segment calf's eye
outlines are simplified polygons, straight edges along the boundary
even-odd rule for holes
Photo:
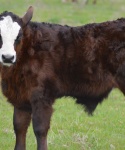
[[[19,43],[22,37],[22,35],[18,35],[15,41],[17,43]]]
[[[0,34],[0,49],[2,46],[2,38]]]

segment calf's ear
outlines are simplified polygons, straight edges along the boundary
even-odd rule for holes
[[[32,18],[33,14],[33,8],[34,7],[30,6],[25,14],[22,18],[23,27],[24,26],[26,26]]]

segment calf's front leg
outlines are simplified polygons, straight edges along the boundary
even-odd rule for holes
[[[36,92],[32,98],[31,104],[32,106],[32,117],[33,127],[37,142],[37,150],[47,150],[47,136],[48,130],[50,126],[50,121],[53,109],[52,111],[52,105],[50,104],[48,104],[49,99],[47,99],[41,95],[40,94],[42,93]]]
[[[15,134],[16,136],[16,142],[14,150],[26,150],[26,136],[27,130],[31,120],[31,112],[20,110],[21,109],[14,108],[13,122]]]

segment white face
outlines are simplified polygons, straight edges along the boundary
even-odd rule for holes
[[[16,51],[14,49],[14,43],[19,33],[20,28],[21,28],[17,22],[13,22],[12,18],[9,16],[5,16],[7,17],[3,17],[3,20],[0,20],[0,33],[2,41],[2,47],[0,49],[0,62],[4,65],[10,66],[11,65],[16,61]]]

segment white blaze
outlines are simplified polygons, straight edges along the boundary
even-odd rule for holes
[[[3,64],[2,55],[9,55],[14,56],[13,64],[16,60],[16,51],[14,49],[14,43],[16,38],[17,38],[20,28],[21,28],[17,22],[13,22],[12,18],[9,16],[3,17],[3,20],[0,21],[0,32],[2,40],[2,44],[3,43],[1,48],[0,49],[0,62],[2,62]]]

